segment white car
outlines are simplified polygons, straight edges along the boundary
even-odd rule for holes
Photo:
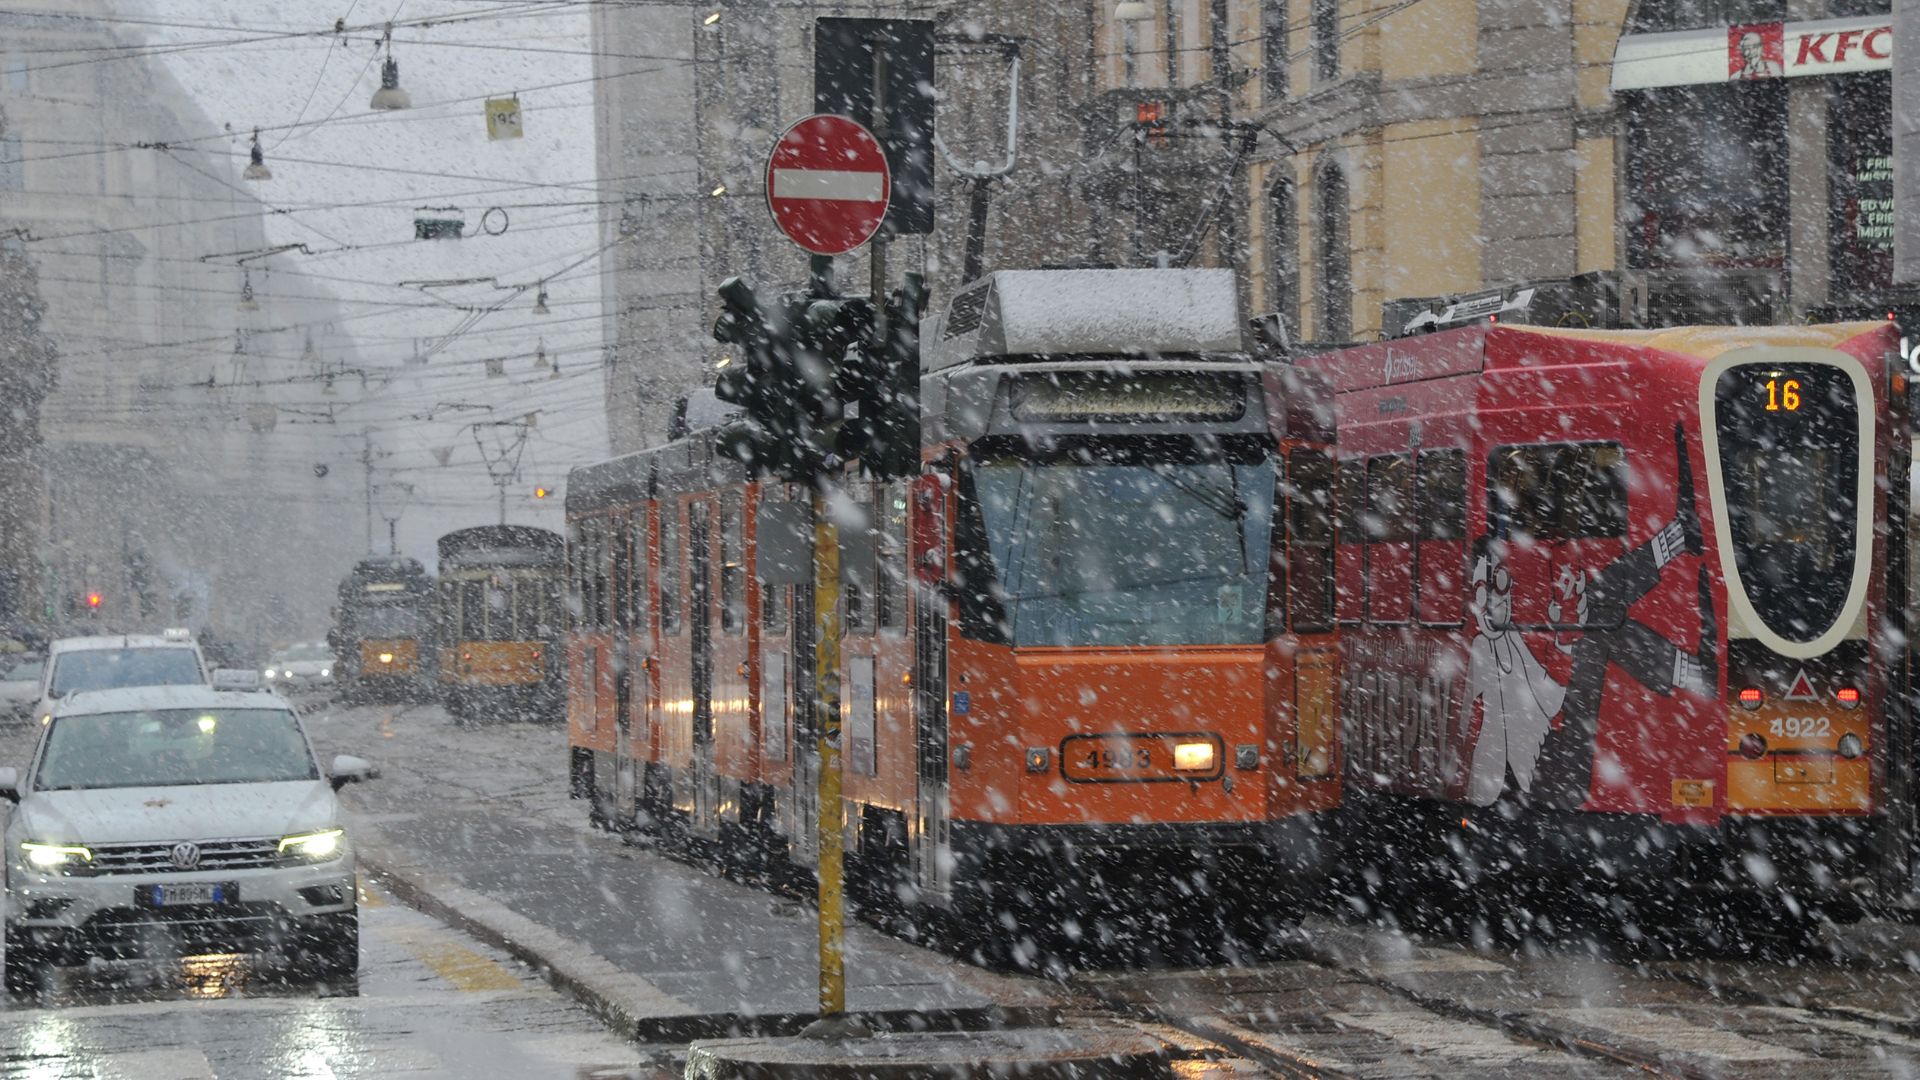
[[[11,718],[22,720],[28,719],[40,694],[45,663],[40,657],[27,655],[0,656],[0,720]]]
[[[324,644],[305,643],[292,646],[275,654],[263,672],[265,679],[276,686],[287,688],[315,685],[331,685],[333,680],[334,657]]]
[[[133,960],[212,952],[280,953],[321,980],[351,979],[358,970],[358,921],[354,853],[334,793],[344,784],[377,776],[369,762],[342,755],[323,773],[303,727],[287,701],[275,694],[200,686],[170,686],[77,693],[56,704],[25,772],[0,768],[0,797],[18,803],[5,832],[4,981],[10,993],[34,993],[52,969],[96,957]]]
[[[58,700],[73,693],[119,688],[166,685],[206,685],[209,673],[197,644],[185,630],[169,630],[160,635],[118,635],[65,638],[52,642],[42,676],[38,702],[31,715],[44,723]]]

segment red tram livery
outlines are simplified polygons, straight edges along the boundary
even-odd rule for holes
[[[1335,387],[1340,427],[1337,570],[1348,772],[1341,835],[1363,839],[1351,858],[1392,857],[1404,875],[1425,860],[1469,892],[1483,876],[1554,882],[1613,895],[1708,890],[1790,897],[1788,915],[1846,912],[1878,857],[1884,813],[1890,642],[1884,640],[1889,512],[1904,520],[1906,484],[1875,483],[1905,466],[1887,378],[1896,334],[1886,323],[1612,332],[1484,325],[1325,353],[1302,362]]]
[[[1321,872],[1316,819],[1339,802],[1330,400],[1309,375],[1246,354],[1230,271],[1062,271],[996,272],[955,296],[946,315],[923,326],[922,471],[907,481],[848,485],[868,529],[844,528],[843,790],[848,812],[850,890],[870,906],[901,902],[944,909],[967,926],[991,928],[999,912],[1064,896],[1088,914],[1111,892],[1113,911],[1183,935],[1213,932],[1171,903],[1138,905],[1139,886],[1162,898],[1208,894],[1225,883],[1259,889],[1262,913],[1287,917],[1273,897]],[[596,821],[706,842],[727,859],[806,867],[813,856],[817,775],[811,702],[811,594],[795,569],[807,493],[785,484],[752,482],[707,427],[659,447],[574,471],[567,494],[576,613],[567,654],[573,794],[592,799]]]

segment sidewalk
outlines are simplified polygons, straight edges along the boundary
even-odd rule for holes
[[[816,1011],[817,927],[810,908],[795,905],[653,853],[626,847],[613,838],[482,810],[451,809],[437,815],[363,813],[353,826],[364,869],[383,879],[402,898],[545,970],[553,984],[581,999],[627,1037],[652,1042],[795,1029]],[[853,1012],[938,1028],[976,1027],[995,1022],[1042,1023],[1066,995],[1052,983],[986,972],[853,924],[847,934],[848,1008]]]

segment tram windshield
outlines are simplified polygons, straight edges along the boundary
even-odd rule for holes
[[[1244,645],[1264,641],[1266,579],[1275,477],[1273,460],[1261,453],[1242,460],[1156,460],[1082,452],[1042,463],[1010,456],[985,458],[973,464],[972,479],[993,593],[1002,608],[1005,635],[1014,646]]]
[[[1716,429],[1735,560],[1741,582],[1754,610],[1771,630],[1790,641],[1808,642],[1828,631],[1847,604],[1856,553],[1857,492],[1860,447],[1854,383],[1845,370],[1824,364],[1740,364],[1721,375],[1716,386]]]
[[[351,632],[362,638],[410,638],[420,636],[425,626],[424,600],[405,603],[358,607],[351,610],[349,618]]]

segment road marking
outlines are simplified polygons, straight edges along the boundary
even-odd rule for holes
[[[196,1049],[183,1048],[114,1053],[96,1061],[97,1080],[213,1080],[215,1075],[206,1054]]]
[[[1792,1022],[1806,1024],[1849,1035],[1864,1040],[1913,1049],[1920,1049],[1920,1040],[1880,1028],[1866,1022],[1828,1016],[1792,1008],[1767,1006],[1758,1008],[1756,1012],[1779,1016]]]
[[[382,932],[404,944],[409,951],[450,985],[463,992],[474,992],[524,989],[523,981],[495,960],[458,942],[449,931],[440,927],[396,926],[382,928]]]
[[[1572,1057],[1563,1053],[1517,1042],[1497,1031],[1422,1012],[1374,1012],[1358,1013],[1336,1012],[1328,1015],[1335,1023],[1380,1035],[1418,1051],[1483,1065],[1507,1065],[1525,1060],[1542,1066],[1552,1063],[1572,1064]]]
[[[1581,1026],[1600,1030],[1641,1043],[1650,1043],[1660,1052],[1685,1054],[1736,1062],[1789,1061],[1805,1060],[1805,1055],[1786,1047],[1754,1040],[1728,1030],[1699,1025],[1673,1015],[1637,1008],[1614,1007],[1542,1010],[1544,1014]]]

